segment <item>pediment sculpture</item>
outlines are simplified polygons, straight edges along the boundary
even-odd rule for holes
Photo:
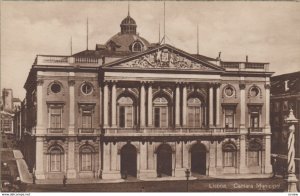
[[[180,69],[185,69],[206,70],[210,70],[212,69],[208,67],[193,60],[191,60],[179,54],[177,54],[167,49],[162,49],[164,50],[159,50],[153,53],[147,54],[144,55],[136,59],[123,63],[122,63],[118,66],[123,67],[144,68],[155,68]]]

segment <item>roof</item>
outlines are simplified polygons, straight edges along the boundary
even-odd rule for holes
[[[127,17],[122,20],[121,25],[121,26],[124,25],[131,25],[136,26],[136,23],[134,19],[128,15]]]
[[[271,94],[273,95],[290,94],[299,93],[300,91],[300,71],[298,72],[296,72],[279,75],[271,77]]]
[[[203,55],[197,54],[192,54],[192,56],[194,56],[196,58],[208,61],[217,61],[217,59],[216,58],[208,57]]]
[[[135,41],[139,41],[145,46],[148,48],[150,45],[150,44],[146,39],[142,37],[137,34],[126,34],[118,33],[112,37],[106,42],[106,46],[113,42],[116,46],[116,51],[131,51],[130,48],[130,47]]]

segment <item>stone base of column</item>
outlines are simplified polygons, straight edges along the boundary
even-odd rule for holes
[[[221,174],[223,174],[223,167],[219,167],[219,166],[215,168],[216,170],[216,175]]]
[[[208,176],[212,176],[216,175],[217,172],[215,167],[211,167],[213,168],[209,168],[208,175]]]
[[[175,168],[175,177],[185,177],[185,174],[186,168]]]
[[[289,174],[287,180],[287,184],[288,184],[287,188],[287,192],[298,192],[297,187],[297,183],[298,181],[295,174]]]
[[[140,169],[138,178],[141,179],[151,178],[155,178],[157,177],[157,173],[156,170],[141,170]]]
[[[67,170],[67,177],[68,179],[72,179],[76,178],[76,170],[74,169],[71,169]]]
[[[121,179],[121,176],[120,171],[103,171],[102,174],[102,179]]]
[[[248,173],[248,168],[244,165],[243,165],[239,167],[239,174],[244,174]]]
[[[266,174],[271,174],[272,172],[272,165],[271,164],[267,164],[266,166],[265,164],[265,171],[264,169],[265,173]]]
[[[44,173],[41,171],[35,171],[35,175],[36,179],[46,179]]]

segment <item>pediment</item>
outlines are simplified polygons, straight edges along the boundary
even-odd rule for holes
[[[197,59],[189,54],[168,45],[164,45],[138,54],[134,56],[118,60],[106,66],[106,67],[125,68],[149,69],[158,69],[187,70],[193,70],[210,71],[223,70],[222,68],[215,65],[209,62]]]

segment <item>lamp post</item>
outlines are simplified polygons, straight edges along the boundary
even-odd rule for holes
[[[185,173],[187,182],[186,180],[186,191],[189,192],[189,187],[188,186],[190,174],[190,170],[188,169],[186,169]]]
[[[287,162],[288,160],[288,176],[287,180],[288,186],[288,192],[297,192],[297,184],[296,184],[298,181],[295,174],[295,144],[295,124],[299,121],[295,117],[292,109],[290,109],[288,117],[285,120],[285,122],[288,126],[289,131],[288,144],[288,157]]]

